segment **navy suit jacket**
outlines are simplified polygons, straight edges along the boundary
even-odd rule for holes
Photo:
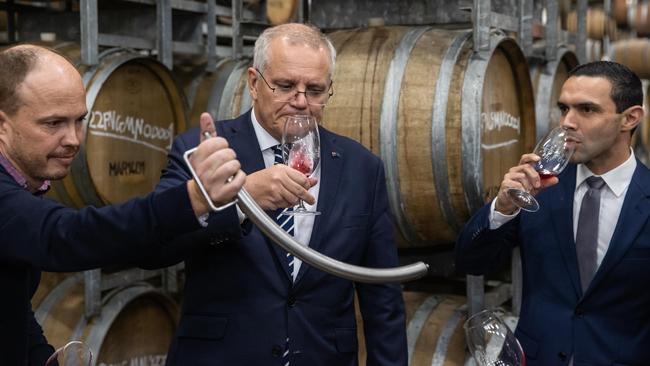
[[[185,259],[186,280],[181,320],[167,360],[168,365],[280,365],[286,337],[290,337],[292,355],[291,366],[357,365],[357,337],[353,296],[356,287],[363,316],[369,365],[407,365],[404,306],[399,285],[358,284],[324,273],[303,263],[294,284],[290,279],[284,252],[252,225],[243,224],[249,228],[240,240],[224,236],[196,248],[188,255],[167,253],[168,264]],[[309,247],[339,260],[370,267],[389,267],[399,265],[389,214],[382,161],[356,142],[321,129],[321,173],[318,209],[322,214],[316,217]],[[252,124],[249,112],[236,119],[216,123],[218,135],[228,140],[247,174],[263,169],[265,165]],[[190,176],[182,160],[182,153],[198,144],[198,130],[194,129],[176,138],[170,156],[170,164],[164,172],[158,189],[164,189]]]
[[[528,366],[566,365],[572,353],[575,366],[588,365],[650,365],[650,292],[647,287],[650,281],[650,172],[642,163],[638,162],[626,194],[618,222],[606,224],[616,225],[608,250],[590,285],[584,293],[581,288],[573,230],[573,205],[577,168],[572,164],[560,175],[558,184],[543,191],[537,196],[541,207],[537,213],[521,212],[517,218],[495,230],[489,230],[489,205],[481,209],[466,225],[457,243],[457,265],[459,270],[475,274],[490,272],[495,263],[506,260],[513,246],[520,245],[523,270],[523,297],[521,314],[515,334],[524,348]]]
[[[0,165],[0,287],[4,294],[0,306],[0,366],[42,366],[53,351],[43,336],[41,328],[35,320],[30,301],[40,279],[40,270],[55,271],[79,271],[109,265],[132,264],[141,256],[151,251],[159,244],[184,239],[213,237],[216,233],[200,229],[190,203],[185,183],[181,183],[174,187],[119,205],[98,208],[90,207],[77,211],[42,196],[34,196],[21,186]],[[238,230],[230,235],[237,235]]]

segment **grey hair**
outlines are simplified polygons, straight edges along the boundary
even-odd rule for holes
[[[316,49],[325,45],[330,55],[330,61],[329,78],[332,79],[335,67],[336,59],[336,51],[330,39],[317,28],[315,26],[298,23],[289,23],[267,28],[259,37],[255,42],[253,63],[253,67],[263,72],[267,63],[269,43],[278,37],[282,37],[290,42],[290,44],[304,44]]]

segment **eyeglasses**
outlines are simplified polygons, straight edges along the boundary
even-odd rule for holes
[[[334,94],[332,86],[333,82],[331,82],[327,90],[312,90],[308,89],[304,91],[299,91],[295,85],[279,85],[272,87],[266,80],[260,70],[256,68],[256,70],[264,82],[272,91],[274,95],[275,101],[286,103],[295,100],[299,94],[304,94],[305,97],[308,104],[314,106],[324,106],[328,101],[330,97]]]

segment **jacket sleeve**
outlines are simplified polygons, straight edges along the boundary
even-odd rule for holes
[[[455,252],[456,271],[462,274],[470,274],[479,275],[488,274],[501,268],[509,261],[513,247],[518,244],[518,233],[517,229],[520,220],[520,216],[506,223],[497,229],[493,230],[489,229],[490,204],[487,204],[471,217],[462,230],[456,243]]]
[[[36,322],[33,311],[30,309],[27,314],[28,318],[28,332],[27,330],[28,338],[29,366],[43,366],[47,360],[55,351],[53,347],[49,345],[43,334],[41,326]],[[56,362],[48,366],[59,366]]]
[[[357,283],[355,286],[358,294],[360,310],[363,318],[368,365],[407,365],[407,349],[405,315],[404,304],[400,284],[365,284]],[[392,223],[388,209],[387,192],[383,167],[382,163],[377,163],[373,206],[371,215],[370,234],[368,246],[362,266],[382,268],[393,267],[399,264]]]
[[[235,205],[225,210],[220,212],[210,213],[207,219],[207,226],[178,237],[166,245],[160,247],[144,256],[138,263],[140,267],[151,269],[166,267],[183,261],[193,250],[206,245],[217,245],[228,240],[238,240],[241,236],[241,231]],[[156,188],[155,192],[160,192],[175,186],[192,178],[191,173],[187,167],[183,158],[183,153],[197,145],[199,133],[198,129],[192,129],[187,132],[176,137],[169,154],[167,167],[162,172],[161,179]]]

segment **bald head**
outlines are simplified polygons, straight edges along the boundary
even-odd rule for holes
[[[21,89],[28,87],[29,76],[33,73],[44,73],[48,76],[44,80],[48,83],[57,83],[72,84],[72,86],[83,86],[80,76],[74,67],[66,58],[51,50],[40,46],[25,44],[5,49],[0,54],[0,65],[4,65],[0,70],[0,110],[10,116],[15,114],[23,104],[21,97]]]

